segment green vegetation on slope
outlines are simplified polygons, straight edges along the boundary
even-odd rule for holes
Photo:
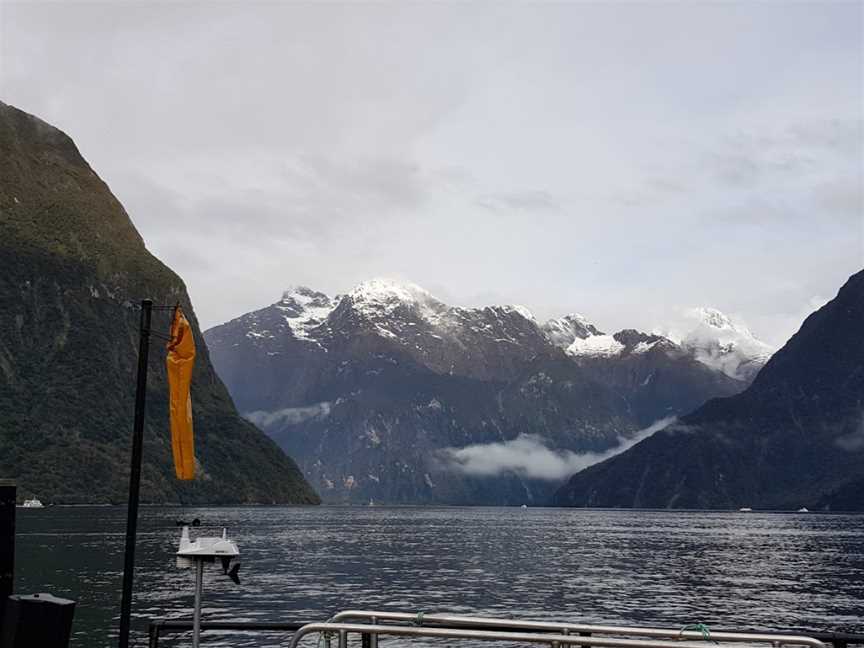
[[[0,476],[17,478],[21,497],[35,495],[47,502],[121,502],[126,496],[137,356],[138,302],[147,296],[159,304],[181,303],[194,329],[198,352],[192,394],[200,477],[187,484],[174,479],[167,419],[167,396],[163,345],[155,338],[151,345],[141,498],[146,502],[221,503],[316,503],[320,501],[292,460],[261,432],[239,417],[228,394],[215,373],[182,280],[148,252],[122,206],[82,158],[71,139],[56,128],[0,102]],[[154,330],[168,331],[168,314],[154,313]]]

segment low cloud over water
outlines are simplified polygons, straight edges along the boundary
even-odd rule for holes
[[[621,453],[675,421],[675,417],[666,417],[639,431],[631,437],[620,437],[617,445],[603,452],[576,453],[568,450],[551,449],[543,436],[531,434],[520,434],[517,438],[504,442],[470,445],[460,448],[446,448],[439,452],[439,459],[443,465],[452,470],[475,476],[495,476],[505,473],[514,473],[523,477],[553,481],[560,481],[581,470]]]

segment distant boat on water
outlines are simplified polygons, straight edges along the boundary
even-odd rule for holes
[[[805,507],[803,507],[797,510],[798,513],[807,513],[810,511]]]
[[[739,512],[752,512],[753,509],[749,507],[743,507],[739,509]]]
[[[26,499],[23,504],[21,508],[44,508],[44,506],[39,499],[34,498],[32,499]]]

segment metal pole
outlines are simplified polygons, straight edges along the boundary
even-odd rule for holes
[[[130,623],[138,510],[146,398],[146,390],[152,305],[152,300],[146,299],[141,301],[141,315],[140,319],[138,365],[131,460],[127,517],[120,623],[119,648],[128,648],[129,642]]]
[[[4,610],[8,596],[13,593],[14,579],[14,573],[16,502],[16,484],[15,480],[0,479],[0,626],[2,626]]]
[[[203,575],[204,561],[201,559],[195,559],[196,569],[195,595],[194,600],[193,625],[193,648],[199,648],[200,642],[202,594],[203,588]]]
[[[378,648],[379,642],[379,638],[377,634],[371,634],[370,639],[370,648]],[[370,620],[372,624],[377,624],[378,620],[376,616],[372,616]]]

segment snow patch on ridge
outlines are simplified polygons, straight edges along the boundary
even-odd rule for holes
[[[576,338],[570,346],[566,349],[566,353],[573,356],[601,356],[608,357],[617,355],[626,347],[611,335],[593,335],[583,339]]]
[[[632,349],[631,353],[636,354],[640,354],[645,353],[652,349],[656,345],[661,341],[657,340],[649,343],[647,342],[640,342]]]

